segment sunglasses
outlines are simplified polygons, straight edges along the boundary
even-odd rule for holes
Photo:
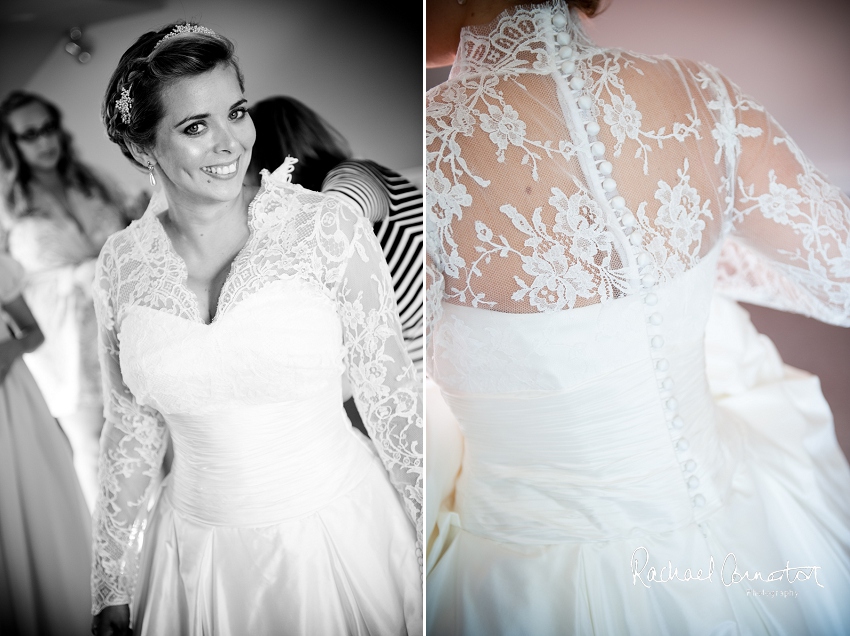
[[[13,132],[12,135],[15,140],[26,143],[32,143],[43,137],[51,136],[57,133],[59,129],[59,124],[55,121],[52,120],[48,121],[40,127],[27,129],[21,133],[17,133]]]

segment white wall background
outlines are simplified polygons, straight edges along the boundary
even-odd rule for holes
[[[146,174],[134,169],[107,138],[100,120],[100,106],[106,84],[122,53],[143,33],[180,19],[198,22],[232,39],[244,74],[248,99],[253,102],[278,93],[294,96],[321,114],[347,138],[356,156],[370,158],[390,168],[418,175],[422,164],[422,33],[420,20],[404,21],[397,7],[381,0],[365,3],[340,0],[167,0],[163,9],[86,26],[85,36],[94,46],[93,59],[84,66],[65,53],[61,40],[24,88],[42,94],[59,105],[82,159],[113,176],[131,193],[148,188]]]

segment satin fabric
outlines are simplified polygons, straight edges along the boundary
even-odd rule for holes
[[[24,362],[17,359],[0,387],[0,633],[19,636],[54,635],[78,636],[90,633],[90,517],[75,475],[69,445]],[[9,336],[5,324],[0,320],[0,343]]]
[[[421,617],[421,588],[410,572],[417,572],[413,528],[396,502],[397,496],[387,480],[383,467],[354,430],[348,434],[363,462],[363,471],[330,501],[315,499],[312,512],[291,515],[284,507],[280,514],[287,519],[272,524],[257,526],[236,525],[232,517],[227,525],[198,522],[195,512],[181,510],[173,475],[166,479],[144,538],[144,551],[134,607],[137,635],[172,634],[394,634],[421,633],[421,626],[405,623],[405,617]]]
[[[835,440],[831,415],[814,377],[784,366],[767,340],[757,335],[738,306],[711,300],[716,250],[696,267],[658,290],[658,312],[664,316],[664,350],[684,427],[671,426],[666,394],[656,378],[656,360],[641,301],[627,298],[562,313],[517,316],[444,304],[443,321],[526,352],[509,372],[492,366],[467,383],[457,369],[481,354],[451,347],[450,330],[437,331],[435,378],[442,394],[429,396],[428,590],[427,631],[431,634],[841,634],[850,626],[850,511],[850,470]],[[489,381],[501,391],[489,394],[480,389]],[[712,378],[705,376],[707,347]],[[705,323],[712,325],[704,346]]]

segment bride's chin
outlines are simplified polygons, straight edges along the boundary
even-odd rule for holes
[[[213,202],[225,203],[234,201],[242,196],[243,186],[243,181],[237,177],[228,181],[214,181],[210,182],[206,181],[195,184],[194,187],[183,189],[182,194],[185,199],[192,203],[199,204],[207,204]]]

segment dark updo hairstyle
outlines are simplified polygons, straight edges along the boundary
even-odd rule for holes
[[[262,169],[273,171],[282,164],[287,154],[298,159],[292,174],[292,181],[310,190],[320,191],[324,178],[330,170],[340,163],[352,157],[347,140],[317,113],[295,98],[284,96],[276,96],[260,101],[249,109],[257,134],[249,170],[251,174],[256,174]]]
[[[141,148],[149,148],[154,144],[157,126],[163,117],[162,92],[170,84],[182,78],[197,76],[209,71],[220,65],[230,65],[237,73],[240,89],[244,91],[244,79],[235,56],[233,43],[222,35],[193,32],[180,34],[164,39],[166,35],[190,23],[180,21],[144,34],[123,54],[108,84],[102,107],[102,117],[109,139],[119,145],[122,152],[135,166],[146,168],[132,157],[129,147],[134,144]],[[128,124],[123,122],[121,111],[116,107],[124,89],[128,89],[132,102]]]
[[[40,104],[47,112],[51,120],[57,125],[60,142],[60,154],[56,169],[64,186],[77,188],[88,196],[96,195],[106,202],[115,203],[109,190],[95,175],[89,168],[78,160],[74,151],[71,136],[62,126],[62,114],[57,106],[42,96],[24,91],[16,90],[6,96],[0,105],[0,162],[3,170],[12,175],[12,185],[5,194],[8,206],[15,213],[25,213],[30,193],[30,185],[32,178],[32,169],[23,157],[17,145],[14,133],[9,123],[9,114],[31,104]]]
[[[589,17],[593,17],[602,11],[605,7],[601,7],[602,4],[601,0],[567,0],[567,3],[570,8],[575,8],[577,9]]]

